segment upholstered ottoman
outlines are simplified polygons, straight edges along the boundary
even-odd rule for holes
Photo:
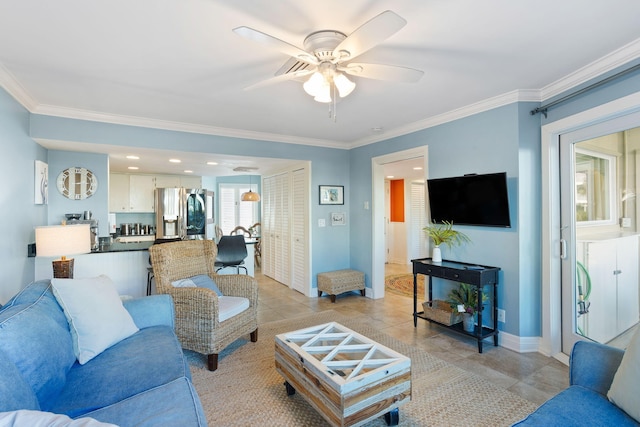
[[[321,273],[317,274],[318,294],[319,298],[325,292],[330,295],[331,302],[335,304],[336,295],[349,291],[360,290],[362,296],[365,296],[365,290],[364,273],[359,271],[348,269]]]

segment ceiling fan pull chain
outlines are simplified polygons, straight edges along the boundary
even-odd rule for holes
[[[337,121],[337,107],[336,92],[336,88],[335,84],[332,83],[333,95],[333,105],[332,107],[333,111],[331,115],[331,109],[330,111],[330,119],[332,114],[333,116],[333,120],[335,124]]]

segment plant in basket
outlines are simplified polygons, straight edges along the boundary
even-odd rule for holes
[[[474,320],[478,303],[478,289],[474,286],[464,283],[459,283],[458,289],[452,289],[448,297],[448,302],[453,309],[457,309],[457,311],[463,313],[463,322],[465,331],[469,332],[473,332],[474,328]],[[486,302],[488,299],[487,295],[482,292],[482,303]]]

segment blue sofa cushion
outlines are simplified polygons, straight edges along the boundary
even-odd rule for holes
[[[207,426],[207,422],[199,399],[193,386],[187,378],[180,378],[171,382],[143,392],[137,395],[107,407],[86,414],[84,415],[103,422],[108,422],[122,426],[133,425],[139,427]],[[132,423],[132,414],[135,414],[135,423]]]
[[[14,411],[20,409],[40,410],[40,407],[35,394],[27,382],[23,378],[13,362],[6,356],[4,352],[0,351],[0,412]]]
[[[620,427],[629,426],[637,426],[636,422],[624,412],[610,403],[606,397],[597,392],[581,386],[573,385],[546,402],[533,413],[515,425],[520,426],[568,427],[573,426],[607,427],[612,426]]]
[[[67,382],[56,398],[40,404],[45,411],[65,414],[73,418],[84,415],[89,412],[112,404],[181,377],[190,378],[190,372],[179,343],[172,329],[167,326],[156,326],[143,329],[109,348],[84,365],[74,364],[67,376]]]
[[[42,282],[38,282],[29,286],[3,307],[0,313],[0,349],[17,368],[19,372],[35,393],[39,402],[47,401],[57,394],[64,386],[67,373],[76,360],[73,354],[71,336],[67,322],[48,285]]]

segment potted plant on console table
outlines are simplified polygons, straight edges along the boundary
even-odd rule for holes
[[[432,223],[422,229],[433,240],[434,246],[432,254],[432,262],[442,262],[442,258],[441,254],[440,245],[445,244],[450,248],[456,245],[471,241],[467,235],[459,231],[453,229],[453,222],[445,221],[439,224]]]
[[[463,315],[463,327],[465,332],[473,333],[475,326],[475,316],[478,304],[478,288],[465,283],[460,283],[458,288],[450,291],[448,302],[453,309],[455,309]],[[482,304],[488,299],[487,295],[482,292]]]

